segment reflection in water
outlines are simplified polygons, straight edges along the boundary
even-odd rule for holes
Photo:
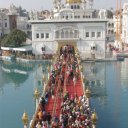
[[[9,61],[1,61],[1,72],[2,76],[1,76],[2,78],[0,82],[1,82],[1,88],[6,84],[10,83],[14,83],[14,86],[15,88],[20,87],[21,84],[25,82],[28,78],[29,74],[33,69],[34,65],[30,64],[22,64],[21,62],[21,64]]]
[[[42,71],[45,74],[47,74],[47,70],[46,70],[47,65],[50,65],[50,61],[43,61],[39,63],[36,64],[32,63],[23,63],[7,61],[0,61],[0,93],[2,94],[4,93],[3,86],[9,83],[13,83],[15,89],[19,88],[22,83],[25,83],[28,78],[30,73],[33,71],[35,71],[34,76],[34,88],[37,87],[40,89],[42,89],[42,86],[40,85],[44,84],[42,82]]]
[[[122,61],[121,66],[121,70],[122,68],[121,73],[121,85],[123,89],[124,92],[126,92],[128,87],[128,58],[126,58],[126,62],[124,64]]]
[[[45,61],[33,63],[18,63],[12,62],[0,61],[0,127],[5,128],[9,128],[7,127],[13,128],[15,127],[22,128],[23,126],[21,119],[21,117],[24,111],[26,111],[28,114],[30,119],[31,119],[35,110],[35,103],[33,100],[33,92],[34,88],[39,88],[42,92],[42,83],[43,85],[42,77],[42,73],[47,74],[47,66],[52,64],[49,62],[51,61]]]
[[[105,79],[106,75],[105,77],[105,63],[97,63],[91,62],[93,63],[83,63],[84,69],[84,74],[86,78],[85,84],[86,86],[90,86],[91,90],[91,96],[96,98],[103,104],[105,104],[106,97],[107,93],[106,95]]]
[[[124,62],[120,62],[92,63],[83,63],[84,70],[83,71],[83,75],[84,73],[86,79],[84,80],[86,86],[90,86],[92,92],[91,99],[91,108],[95,108],[99,119],[97,124],[97,128],[127,128],[128,124],[127,117],[128,109],[128,104],[127,100],[128,96],[128,62],[127,60]],[[50,62],[45,61],[38,63],[23,64],[19,63],[4,62],[0,61],[0,127],[5,128],[11,127],[12,128],[16,127],[21,128],[23,127],[22,120],[21,122],[21,117],[24,111],[24,110],[28,113],[30,120],[35,110],[35,104],[33,101],[33,91],[36,87],[40,90],[42,90],[42,84],[44,84],[44,82],[42,78],[42,74],[44,74],[47,80],[48,78],[48,73],[47,66],[50,65]],[[26,74],[24,73],[23,75],[23,72],[27,72]]]
[[[90,86],[92,92],[91,103],[92,108],[95,108],[98,114],[99,119],[98,122],[97,127],[100,128],[114,128],[112,127],[121,128],[127,128],[128,124],[127,118],[128,108],[127,110],[128,104],[127,100],[128,96],[128,60],[125,60],[125,62],[110,62],[102,63],[104,62],[98,63],[83,63],[84,69],[84,73],[86,80],[85,82],[86,86]]]
[[[47,65],[50,65],[50,61],[43,61],[39,63],[36,64],[36,65],[33,63],[23,63],[7,61],[2,61],[0,62],[1,66],[1,76],[2,74],[1,78],[4,78],[0,80],[1,84],[0,87],[5,86],[3,85],[11,82],[14,83],[16,87],[20,86],[20,84],[24,83],[28,78],[29,74],[33,71],[34,71],[34,77],[36,84],[35,82],[35,86],[38,85],[42,86],[40,85],[42,85],[41,81],[42,83],[42,73],[43,73],[47,74],[47,70],[46,70]]]

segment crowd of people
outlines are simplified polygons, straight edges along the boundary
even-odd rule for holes
[[[60,128],[91,128],[90,112],[90,109],[87,103],[86,98],[84,95],[79,97],[75,96],[76,97],[70,96],[72,97],[66,96],[66,98],[64,98],[63,103],[61,107],[60,122]]]
[[[83,95],[79,97],[75,94],[74,95],[70,95],[68,92],[64,92],[63,87],[64,89],[64,82],[66,79],[66,85],[70,81],[72,80],[75,86],[76,83],[79,76],[79,71],[77,59],[74,54],[74,50],[72,46],[68,45],[64,45],[60,50],[60,55],[57,60],[57,61],[54,65],[49,77],[49,82],[47,86],[45,91],[45,95],[40,98],[39,103],[38,109],[36,114],[35,127],[36,128],[91,128],[90,111],[90,109],[87,103],[86,99],[87,98]],[[62,97],[62,101],[60,111],[60,115],[54,115],[53,117],[52,113],[46,111],[46,108],[48,103],[49,97],[55,96],[55,93],[60,93]],[[55,92],[55,90],[59,91],[60,92]],[[57,87],[58,89],[58,90],[56,89]]]

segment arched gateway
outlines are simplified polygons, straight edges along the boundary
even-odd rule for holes
[[[60,52],[63,46],[69,45],[73,47],[74,51],[77,47],[76,41],[58,41],[58,44],[57,53],[60,54]]]

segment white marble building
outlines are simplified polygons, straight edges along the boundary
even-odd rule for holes
[[[45,53],[48,54],[53,54],[57,52],[62,45],[69,44],[73,45],[73,46],[78,48],[80,54],[83,59],[88,58],[94,57],[97,58],[105,58],[106,42],[106,28],[107,20],[98,18],[93,18],[93,11],[92,7],[93,3],[93,0],[88,0],[88,2],[84,0],[66,0],[66,4],[64,5],[61,4],[61,0],[54,0],[53,5],[54,3],[54,8],[52,12],[50,17],[44,20],[40,20],[36,19],[36,16],[32,17],[32,20],[30,20],[32,27],[32,43],[33,51],[36,55]],[[45,47],[45,51],[42,51],[42,47]]]
[[[123,15],[122,26],[122,39],[123,43],[124,43],[128,44],[128,3],[124,3],[123,8],[123,12],[122,17]]]
[[[31,24],[27,21],[29,20],[28,17],[22,16],[17,16],[17,29],[24,31],[27,35],[31,37]]]
[[[18,11],[18,7],[14,6],[16,5],[11,4],[8,9],[2,8],[0,10],[0,37],[4,36],[5,35],[11,33],[9,32],[15,28],[19,29],[23,31],[30,36],[31,36],[31,24],[27,21],[29,20],[28,17],[27,12],[23,12],[27,14],[24,16],[20,15],[20,13]],[[20,11],[22,11],[21,9]]]
[[[115,38],[115,21],[112,16],[110,19],[107,15],[108,15],[107,12],[109,10],[104,9],[100,9],[99,12],[99,17],[100,19],[104,19],[108,20],[106,30],[106,39],[108,43],[110,42],[114,42]]]
[[[7,14],[7,10],[3,8],[1,8],[0,11],[0,37],[4,36],[4,35],[9,33],[10,31],[9,17]]]

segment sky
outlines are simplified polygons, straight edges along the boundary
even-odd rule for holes
[[[49,9],[49,11],[52,7],[52,1],[54,0],[0,0],[0,8],[8,8],[11,3],[12,5],[12,3],[17,6],[23,6],[21,7],[29,11],[34,9],[36,10]],[[105,8],[107,9],[111,8],[115,8],[116,6],[116,0],[94,0],[94,8]],[[127,2],[128,2],[128,0],[122,0],[122,3]],[[64,1],[66,0],[61,0]]]

